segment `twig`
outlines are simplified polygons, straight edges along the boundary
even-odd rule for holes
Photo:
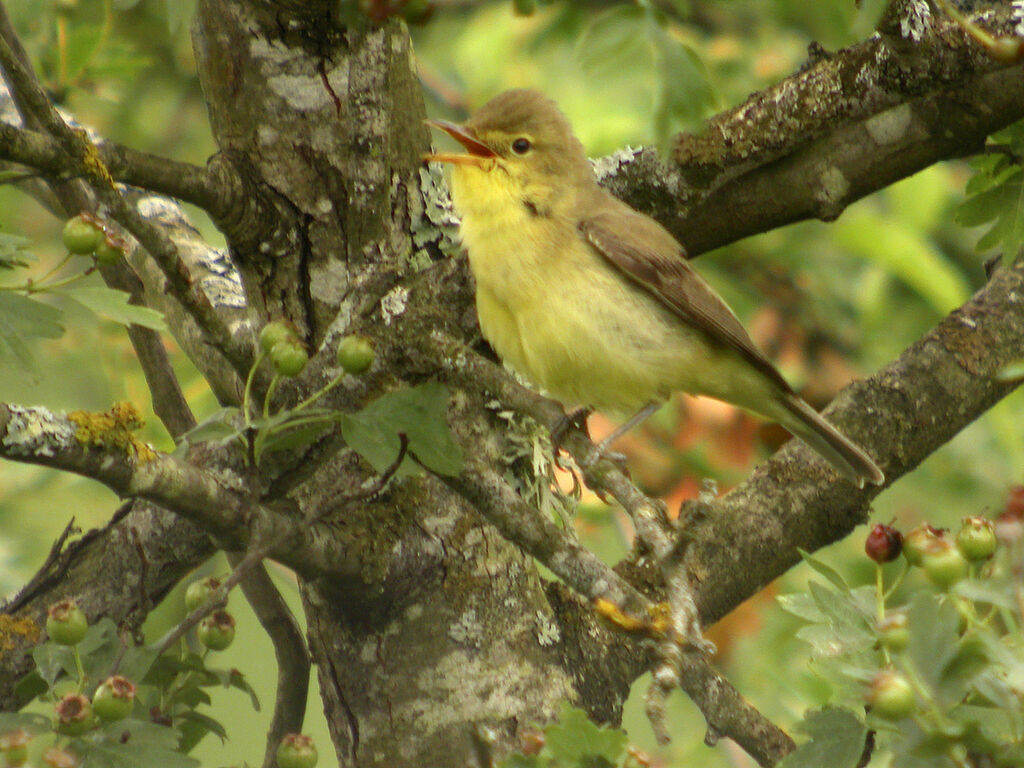
[[[247,553],[238,563],[229,575],[210,596],[205,602],[194,610],[183,620],[165,635],[157,644],[157,654],[163,654],[183,636],[189,630],[194,627],[204,618],[218,608],[223,607],[226,603],[229,592],[245,578],[253,568],[261,562],[264,556],[264,551],[260,548],[252,548]]]
[[[263,768],[274,768],[276,757],[276,750],[284,734],[301,732],[307,703],[311,664],[300,626],[270,578],[264,565],[259,562],[241,582],[241,588],[254,613],[273,644],[278,670],[278,677],[274,710],[268,734]],[[228,552],[227,557],[233,567],[238,567],[245,561],[238,554]]]

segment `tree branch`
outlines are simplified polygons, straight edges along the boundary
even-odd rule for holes
[[[654,150],[614,156],[598,162],[605,183],[616,195],[658,219],[683,243],[691,257],[751,235],[808,218],[834,220],[851,203],[939,161],[979,152],[988,135],[1024,117],[1024,62],[1005,68],[992,61],[953,21],[935,24],[920,44],[901,46],[891,38],[875,38],[843,50],[752,96],[746,103],[711,118],[700,135],[681,135],[676,139],[672,165],[661,161]]]

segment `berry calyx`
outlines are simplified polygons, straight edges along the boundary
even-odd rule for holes
[[[368,337],[355,334],[344,337],[339,344],[337,350],[337,362],[348,374],[358,375],[364,373],[373,363],[375,355],[373,343]]]
[[[89,699],[81,694],[69,693],[59,700],[55,706],[55,713],[57,718],[56,729],[58,733],[71,736],[79,736],[93,729],[96,725],[96,720]]]
[[[232,615],[225,610],[216,610],[201,621],[197,629],[197,637],[202,644],[211,650],[220,651],[230,646],[235,636],[235,620]]]
[[[903,651],[909,643],[909,625],[907,616],[904,612],[895,611],[888,614],[878,622],[877,627],[881,644],[885,648],[891,652],[896,653]]]
[[[207,601],[216,589],[220,588],[221,580],[211,576],[191,583],[186,590],[184,598],[186,610],[192,612]]]
[[[19,729],[0,735],[0,754],[3,754],[5,765],[13,768],[23,765],[27,759],[28,753],[28,745],[32,737],[23,727]]]
[[[875,525],[870,532],[865,542],[865,551],[868,557],[879,564],[891,562],[900,556],[903,546],[903,535],[892,526],[880,523]]]
[[[115,675],[104,681],[97,689],[94,695],[92,704],[94,713],[103,721],[116,721],[128,717],[132,711],[137,690],[135,684],[121,675]]]
[[[93,253],[104,238],[104,230],[102,224],[94,217],[86,213],[82,213],[67,220],[62,231],[62,241],[66,249],[73,254],[86,255]]]
[[[314,768],[318,759],[318,754],[311,737],[304,734],[289,733],[284,736],[276,751],[277,768]]]
[[[867,701],[872,708],[872,712],[888,720],[899,720],[912,714],[915,708],[915,696],[913,688],[906,676],[899,672],[892,670],[883,670],[876,675],[868,692]]]
[[[78,644],[84,637],[88,628],[88,623],[84,613],[73,599],[64,599],[50,606],[47,611],[46,627],[49,638],[60,645],[72,646]]]
[[[994,553],[997,547],[997,540],[994,522],[987,518],[978,516],[970,516],[962,519],[962,525],[956,536],[956,543],[961,552],[968,561],[977,562],[989,559]]]

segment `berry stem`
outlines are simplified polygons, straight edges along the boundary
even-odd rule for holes
[[[242,408],[244,420],[246,427],[250,426],[251,422],[251,394],[256,371],[259,366],[266,357],[266,353],[261,351],[254,362],[249,372],[244,391]]]

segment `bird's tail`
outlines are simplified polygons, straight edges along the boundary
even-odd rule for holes
[[[802,399],[795,395],[784,395],[777,398],[771,414],[780,424],[815,450],[843,475],[854,482],[862,489],[867,481],[876,485],[883,485],[885,478],[883,472],[865,452],[826,421]]]

